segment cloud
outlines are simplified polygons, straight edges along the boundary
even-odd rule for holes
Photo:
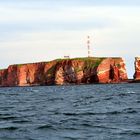
[[[5,7],[7,8],[0,8],[0,13],[4,13],[0,15],[0,32],[1,32],[0,36],[2,36],[1,41],[2,39],[4,34],[12,34],[13,37],[14,32],[16,35],[19,31],[21,34],[25,32],[40,31],[53,31],[76,30],[82,30],[97,29],[95,28],[101,29],[106,28],[110,28],[113,26],[118,26],[116,25],[120,23],[113,17],[107,16],[106,17],[104,13],[106,10],[106,8],[98,7],[84,7],[78,8],[74,7],[70,8],[71,7],[65,7],[58,11],[45,9],[47,10],[33,10],[31,9],[25,10],[17,8],[9,8]],[[104,12],[100,12],[102,8]]]
[[[116,5],[122,6],[129,5],[127,6],[131,5],[130,6],[134,5],[135,6],[140,5],[140,1],[138,0],[119,0],[115,1],[111,0],[85,0],[87,1],[83,0],[75,0],[77,1],[73,0],[69,1],[63,0],[50,0],[52,1],[48,0],[23,0],[25,1],[21,0],[7,0],[5,1],[1,0],[0,3],[3,4],[10,5],[14,6],[15,4],[22,7],[28,7],[32,8],[37,7],[43,7],[45,5],[49,5],[51,7],[60,5],[65,6],[79,6],[84,5],[84,6],[88,5],[101,6],[108,5],[106,6],[111,5],[109,6]]]

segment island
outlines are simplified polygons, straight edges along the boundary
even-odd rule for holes
[[[30,63],[26,64],[19,64],[11,65],[6,69],[4,69],[0,70],[0,86],[2,87],[15,86],[29,86],[58,85],[80,84],[104,83],[117,83],[126,82],[128,79],[124,60],[120,57],[84,57],[86,58],[58,59],[47,62]],[[139,75],[140,71],[135,72],[135,79],[137,79],[137,75]]]

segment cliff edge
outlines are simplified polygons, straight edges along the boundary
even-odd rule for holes
[[[77,84],[98,83],[118,83],[120,82],[128,79],[124,61],[122,58],[101,58],[92,57],[88,58],[83,58],[63,59],[59,59],[48,62],[44,62],[25,64],[11,65],[6,69],[0,70],[0,86],[24,86],[45,85],[56,85]]]

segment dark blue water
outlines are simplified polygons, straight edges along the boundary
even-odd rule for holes
[[[60,86],[38,87],[7,88],[0,88],[0,140],[140,140],[140,84],[114,84],[110,85],[91,85],[69,86]]]

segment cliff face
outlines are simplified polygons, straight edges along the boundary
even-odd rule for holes
[[[59,85],[68,84],[95,83],[117,83],[119,82],[127,79],[127,75],[124,61],[120,58],[79,58],[74,59],[70,59],[56,60],[50,62],[34,63],[30,64],[14,65],[9,66],[8,69],[0,70],[0,86],[20,86],[41,85]]]
[[[38,63],[34,64],[30,64],[18,66],[17,70],[18,84],[19,86],[30,85],[40,85],[44,83],[44,79],[43,75],[44,73],[44,69],[45,63]]]
[[[103,83],[116,82],[122,81],[128,79],[126,70],[124,61],[122,60],[124,59],[118,58],[113,58],[115,59],[109,58],[108,59],[104,59],[97,68],[97,74],[99,81],[99,82]]]
[[[135,64],[134,62],[135,66],[135,70],[134,79],[136,80],[140,80],[140,57],[136,57],[135,60]]]

